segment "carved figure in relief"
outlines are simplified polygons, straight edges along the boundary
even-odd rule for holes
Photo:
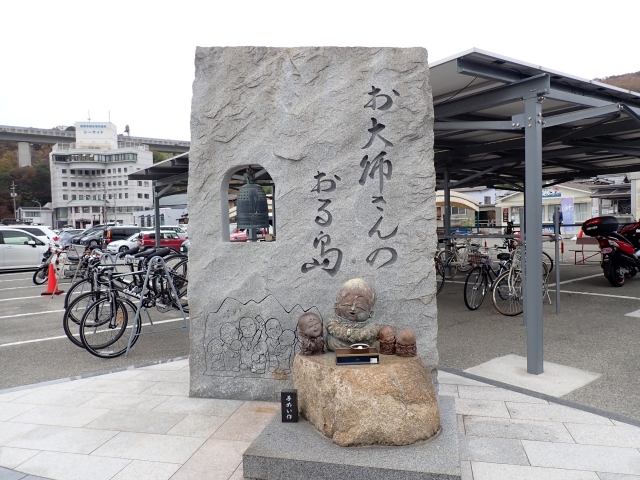
[[[250,369],[252,364],[252,357],[253,351],[256,345],[260,340],[261,332],[258,330],[255,319],[249,317],[240,318],[239,324],[241,349],[240,353],[241,361],[240,369],[245,370]]]
[[[294,346],[296,339],[296,335],[294,331],[290,330],[284,330],[279,338],[279,343],[275,353],[278,363],[278,371],[289,373],[291,370],[291,364],[294,351]]]
[[[239,333],[237,327],[231,323],[224,323],[220,330],[220,337],[223,343],[223,354],[225,370],[232,371],[240,371],[240,353],[242,345],[238,337]]]
[[[394,330],[389,326],[385,326],[380,329],[379,334],[379,349],[381,354],[386,355],[394,355],[396,352],[396,338]]]
[[[252,356],[252,361],[251,372],[254,373],[262,374],[266,372],[267,362],[267,345],[265,341],[261,341],[256,344]]]
[[[337,348],[349,348],[352,343],[366,343],[372,346],[378,339],[380,326],[373,322],[373,310],[376,299],[375,289],[364,279],[357,278],[350,280],[343,284],[334,303],[334,315],[327,321],[327,348],[333,352]]]
[[[406,357],[417,356],[416,339],[416,335],[411,329],[405,329],[398,333],[396,343],[396,354],[399,356]]]
[[[279,346],[279,339],[283,331],[279,321],[274,318],[272,318],[266,321],[266,341],[268,352],[268,371],[272,373],[276,371],[279,367],[278,359],[276,353]]]
[[[313,355],[325,353],[323,329],[322,321],[319,316],[313,313],[306,313],[301,315],[298,321],[298,334],[301,344],[301,348],[300,353],[303,355]]]
[[[224,370],[223,347],[223,342],[219,339],[214,339],[209,342],[207,348],[207,352],[212,371],[213,370]]]

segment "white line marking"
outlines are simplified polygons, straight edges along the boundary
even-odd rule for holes
[[[16,317],[29,316],[45,314],[49,313],[53,313],[64,312],[64,309],[60,310],[48,311],[41,312],[27,313],[12,315],[4,316],[0,316],[0,319],[14,318]]]
[[[46,290],[46,286],[44,285],[35,285],[31,286],[26,286],[14,287],[0,288],[0,291],[11,290],[19,289],[34,288],[45,288]]]
[[[0,282],[14,282],[24,280],[31,280],[32,282],[32,277],[27,277],[18,279],[4,280],[0,280]]]
[[[583,277],[579,277],[579,278],[562,281],[561,280],[560,285],[579,281],[587,279],[599,277],[604,275],[601,273],[597,274],[596,274]],[[553,283],[548,285],[551,287],[555,286],[555,283]],[[555,275],[555,273],[551,272],[550,277]]]
[[[629,313],[625,314],[625,316],[636,317],[640,318],[640,310],[636,310]]]
[[[37,296],[19,297],[6,299],[0,299],[0,302],[11,301],[25,299],[37,298],[41,298],[42,296],[39,295]]]
[[[61,336],[49,337],[37,339],[8,343],[4,344],[0,344],[0,348],[3,347],[20,345],[39,342],[54,340],[58,339],[67,338],[66,334]],[[155,325],[174,322],[183,321],[183,318],[177,318],[173,319],[155,321],[154,324]],[[142,324],[142,326],[148,326],[151,324],[147,322]],[[74,334],[74,337],[79,337],[79,334]],[[132,328],[129,325],[127,328],[128,329]]]
[[[623,296],[619,295],[605,294],[588,292],[566,291],[562,290],[559,292],[564,293],[575,294],[586,295],[599,296],[615,298],[620,299],[625,299],[640,300],[640,297]]]
[[[1,278],[2,277],[12,275],[23,275],[26,273],[24,272],[18,272],[14,273],[0,273]],[[32,277],[27,277],[30,278]],[[35,272],[35,269],[34,270]]]

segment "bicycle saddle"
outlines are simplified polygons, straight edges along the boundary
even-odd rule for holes
[[[123,258],[124,256],[131,255],[135,254],[139,252],[139,247],[136,246],[123,252],[117,254],[117,258]]]

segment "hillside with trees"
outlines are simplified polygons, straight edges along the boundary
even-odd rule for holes
[[[629,90],[640,93],[640,72],[639,72],[625,74],[593,79],[594,80],[621,88]]]
[[[31,151],[32,165],[23,168],[19,167],[17,154],[18,146],[16,142],[0,142],[0,219],[14,217],[13,200],[10,195],[12,181],[15,182],[18,195],[16,199],[16,207],[23,206],[36,207],[39,205],[33,201],[38,201],[43,205],[51,200],[49,157],[52,146],[32,144]]]

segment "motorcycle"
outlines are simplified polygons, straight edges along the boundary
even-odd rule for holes
[[[627,279],[635,276],[640,270],[640,222],[631,223],[620,226],[617,219],[611,216],[593,218],[584,222],[581,228],[585,235],[597,238],[602,256],[601,266],[604,275],[613,286],[620,287],[624,285]]]
[[[33,281],[35,285],[41,285],[47,282],[48,278],[49,270],[49,266],[52,257],[54,253],[54,247],[50,245],[48,249],[43,253],[42,257],[41,264],[36,271],[33,276]]]

